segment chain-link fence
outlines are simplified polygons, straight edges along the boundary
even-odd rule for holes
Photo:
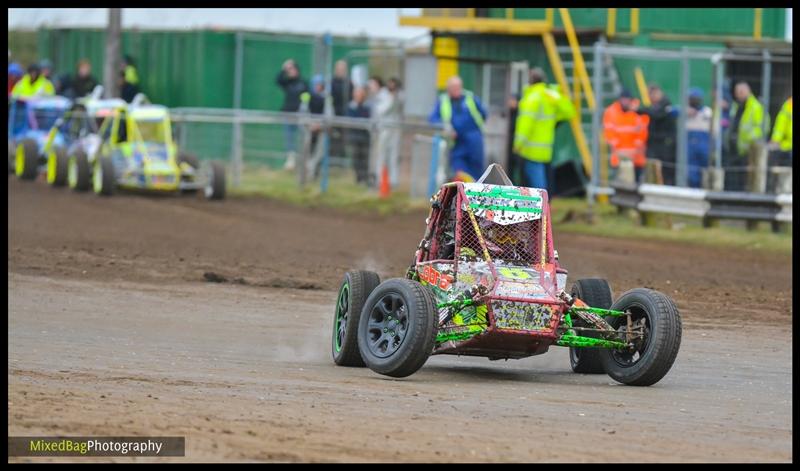
[[[747,191],[757,193],[791,193],[791,166],[780,152],[768,145],[774,119],[785,100],[791,96],[791,54],[771,53],[766,49],[750,50],[726,50],[699,48],[672,50],[607,44],[601,41],[593,46],[593,86],[598,105],[592,116],[592,151],[594,172],[587,192],[589,196],[610,193],[609,182],[613,180],[633,181],[699,188],[717,191]],[[608,143],[609,123],[607,111],[619,97],[619,93],[611,93],[604,78],[609,68],[614,68],[621,82],[640,102],[637,112],[648,117],[649,123],[643,122],[649,130],[644,146],[630,152],[647,158],[626,158],[625,151]],[[757,137],[745,145],[737,142],[742,127],[751,126],[752,115],[742,119],[742,104],[737,103],[734,87],[739,82],[747,82],[752,94],[763,108],[763,117]],[[657,85],[663,97],[659,103],[650,103],[651,95],[650,85]],[[645,83],[648,76],[665,77],[673,74],[673,79],[659,84]]]

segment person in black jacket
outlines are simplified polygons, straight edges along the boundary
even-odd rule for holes
[[[647,159],[659,159],[662,163],[662,177],[665,185],[675,185],[676,143],[677,128],[676,124],[677,112],[660,87],[652,83],[648,88],[651,106],[640,109],[638,113],[648,115],[650,119],[648,127],[648,136],[646,152]]]
[[[293,59],[288,59],[283,63],[281,71],[277,74],[276,83],[284,90],[284,100],[280,110],[284,112],[296,112],[300,110],[301,104],[304,96],[308,97],[309,89],[308,84],[301,76],[299,67]],[[298,126],[295,124],[285,124],[285,131],[287,158],[285,168],[290,169],[294,168],[297,151],[297,136]]]
[[[347,111],[348,104],[352,98],[353,85],[348,75],[347,62],[343,60],[336,61],[334,72],[334,76],[331,82],[331,93],[333,101],[333,109],[335,116],[345,116]],[[330,151],[331,156],[343,157],[345,153],[344,144],[345,129],[334,126],[331,130]]]
[[[348,144],[350,148],[353,161],[353,166],[355,170],[357,183],[364,183],[369,184],[369,156],[370,140],[369,131],[362,129],[347,129]],[[353,99],[350,103],[347,109],[347,117],[370,119],[371,112],[370,108],[366,103],[367,90],[363,87],[358,87],[353,90]]]
[[[91,73],[91,63],[86,59],[82,59],[77,66],[77,72],[75,78],[73,79],[70,87],[75,98],[80,98],[91,94],[98,83],[94,76]]]

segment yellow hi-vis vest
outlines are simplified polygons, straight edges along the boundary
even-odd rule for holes
[[[552,159],[552,151],[555,134],[555,127],[558,121],[571,119],[575,112],[572,102],[553,87],[549,87],[543,82],[527,86],[519,103],[518,115],[515,126],[514,147],[516,153],[529,160],[542,163],[549,163]]]
[[[470,114],[474,121],[481,131],[483,131],[484,125],[483,117],[478,109],[472,92],[465,90],[464,93],[464,99]],[[447,125],[451,125],[452,113],[452,104],[449,96],[447,93],[440,95],[440,116],[443,122]]]
[[[777,116],[771,137],[771,141],[779,144],[782,151],[788,152],[792,151],[792,98],[790,97],[783,105]]]
[[[762,128],[764,120],[763,106],[758,101],[755,96],[750,95],[744,103],[744,108],[738,129],[737,138],[737,150],[739,155],[743,155],[747,154],[750,144],[753,142],[763,138],[763,132]],[[735,116],[737,110],[731,109],[732,115]]]
[[[47,78],[42,75],[39,76],[35,82],[31,83],[31,78],[29,74],[25,74],[21,80],[13,87],[11,96],[14,98],[32,98],[38,96],[50,96],[55,95],[55,90],[53,85]]]

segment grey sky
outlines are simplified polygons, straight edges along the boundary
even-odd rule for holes
[[[277,32],[318,33],[327,30],[334,34],[352,36],[363,34],[378,38],[409,39],[424,35],[429,31],[424,28],[400,27],[398,18],[400,9],[335,9],[331,8],[287,9],[211,9],[207,8],[185,9],[153,9],[127,8],[122,10],[123,27],[136,27],[146,29],[218,28],[229,29],[239,28]],[[8,8],[8,29],[35,29],[42,26],[69,27],[103,27],[107,20],[107,8],[86,8],[82,9],[54,8],[30,9]],[[419,15],[419,9],[402,9],[404,14]]]

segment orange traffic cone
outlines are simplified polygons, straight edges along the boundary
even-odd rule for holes
[[[380,186],[380,197],[385,198],[389,196],[390,192],[389,174],[386,166],[383,166],[382,168]]]

